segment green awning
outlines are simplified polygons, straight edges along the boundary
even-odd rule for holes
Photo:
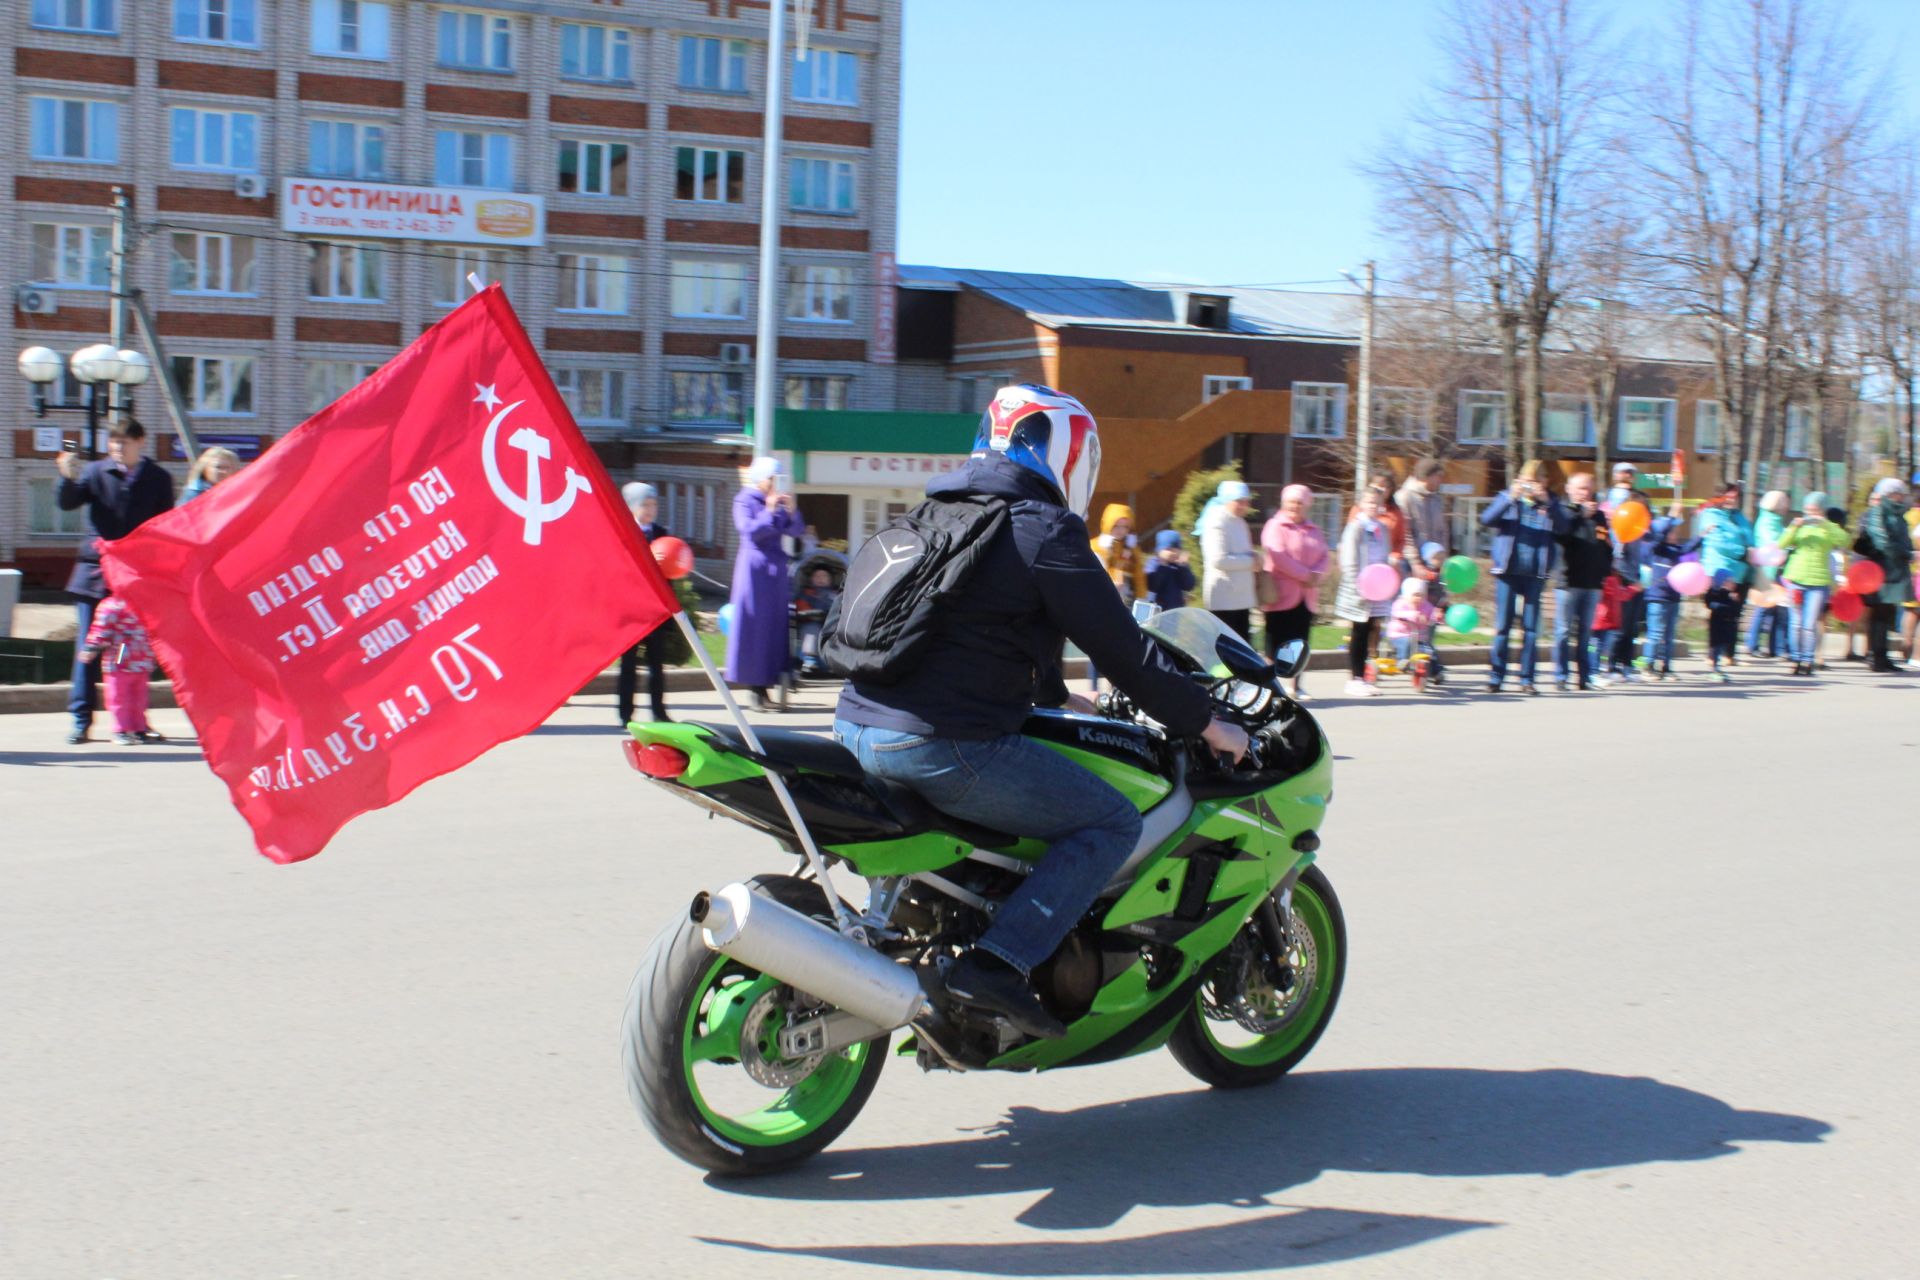
[[[876,452],[934,454],[964,454],[970,452],[978,430],[979,416],[974,414],[846,410],[796,410],[781,408],[775,410],[774,448],[800,455],[811,452]],[[750,414],[747,430],[751,435],[753,427]]]

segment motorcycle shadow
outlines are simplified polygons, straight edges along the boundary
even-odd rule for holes
[[[796,1200],[895,1202],[1040,1192],[1017,1221],[1043,1231],[1111,1227],[1136,1207],[1272,1206],[1269,1197],[1337,1170],[1447,1177],[1549,1176],[1652,1162],[1705,1160],[1735,1154],[1742,1142],[1818,1143],[1831,1126],[1809,1117],[1740,1110],[1708,1095],[1650,1079],[1563,1069],[1529,1071],[1411,1068],[1302,1073],[1271,1088],[1238,1093],[1190,1091],[1063,1111],[1017,1106],[981,1136],[925,1145],[828,1151],[794,1171],[755,1180],[709,1179],[713,1186],[736,1194]],[[754,1249],[930,1270],[968,1269],[1006,1275],[1143,1274],[1166,1270],[1220,1273],[1325,1262],[1388,1251],[1494,1223],[1315,1208],[1217,1226],[1114,1241],[902,1246],[772,1246],[737,1240],[711,1241]]]

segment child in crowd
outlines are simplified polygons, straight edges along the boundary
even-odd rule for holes
[[[1430,654],[1434,651],[1430,637],[1439,614],[1428,598],[1429,583],[1421,579],[1411,577],[1403,580],[1386,628],[1386,634],[1397,660],[1404,665],[1415,652]]]
[[[126,745],[162,742],[164,737],[150,728],[147,718],[149,676],[157,664],[142,622],[123,598],[111,595],[97,606],[80,655],[85,662],[101,659],[107,705],[116,725],[115,743]]]
[[[1195,588],[1195,579],[1189,564],[1189,557],[1183,549],[1181,535],[1173,529],[1163,529],[1155,536],[1155,556],[1146,568],[1147,594],[1154,604],[1164,610],[1183,608],[1188,594]]]
[[[1391,542],[1383,511],[1389,500],[1386,491],[1376,487],[1367,489],[1341,536],[1338,551],[1340,578],[1335,610],[1336,616],[1351,624],[1348,649],[1349,680],[1345,690],[1350,697],[1373,697],[1377,691],[1365,678],[1378,623],[1388,616],[1391,597],[1371,601],[1360,593],[1359,580],[1364,570],[1376,565],[1390,565]]]
[[[1731,679],[1722,666],[1734,662],[1741,604],[1734,576],[1729,570],[1723,568],[1715,571],[1709,588],[1705,595],[1705,602],[1708,612],[1708,645],[1714,680],[1726,684]]]
[[[1623,623],[1627,606],[1642,590],[1636,585],[1629,585],[1615,567],[1603,582],[1593,624],[1593,660],[1590,668],[1595,674],[1591,682],[1603,689],[1615,679],[1631,679],[1631,668],[1619,661],[1617,634]]]
[[[1427,543],[1420,551],[1420,558],[1426,571],[1422,576],[1426,586],[1426,599],[1433,609],[1436,619],[1444,619],[1448,606],[1449,596],[1443,581],[1442,572],[1446,558],[1445,548],[1440,543]],[[1436,636],[1429,635],[1429,651],[1431,655],[1428,676],[1430,686],[1444,685],[1444,669]]]
[[[831,572],[825,568],[815,568],[795,595],[794,607],[798,624],[801,656],[801,674],[810,678],[826,674],[819,653],[819,639],[826,615],[840,594],[834,585]]]
[[[1648,622],[1644,652],[1648,678],[1657,681],[1673,680],[1672,661],[1674,636],[1677,626],[1680,595],[1670,584],[1669,575],[1682,558],[1699,550],[1701,538],[1686,538],[1687,526],[1676,507],[1668,517],[1653,522],[1649,535],[1650,543],[1647,562],[1649,577],[1647,590]]]

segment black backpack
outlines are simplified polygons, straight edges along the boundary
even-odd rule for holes
[[[992,540],[1009,521],[1008,505],[999,498],[961,496],[950,499],[929,499],[886,524],[865,542],[849,567],[841,593],[829,611],[820,636],[821,659],[832,672],[843,677],[881,684],[894,682],[914,668],[933,633],[937,609],[970,579]]]

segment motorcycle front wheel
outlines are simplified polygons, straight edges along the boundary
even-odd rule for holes
[[[1257,957],[1264,953],[1254,921],[1245,926],[1257,959],[1238,974],[1226,966],[1197,994],[1193,1004],[1181,1016],[1167,1046],[1183,1069],[1216,1088],[1242,1088],[1268,1083],[1284,1075],[1308,1055],[1324,1031],[1337,1005],[1346,966],[1346,936],[1343,914],[1331,885],[1318,867],[1309,867],[1294,885],[1287,962],[1295,981],[1284,993],[1273,987]]]
[[[870,1096],[886,1060],[887,1036],[799,1062],[780,1058],[776,1036],[785,1023],[784,1003],[791,991],[777,981],[705,946],[698,925],[685,916],[656,939],[633,980],[623,1025],[622,1058],[630,1096],[644,1121],[665,1146],[694,1165],[722,1174],[753,1175],[791,1167],[824,1149],[851,1124]],[[823,892],[814,884],[789,876],[762,876],[750,882],[755,892],[828,922],[831,918]]]

